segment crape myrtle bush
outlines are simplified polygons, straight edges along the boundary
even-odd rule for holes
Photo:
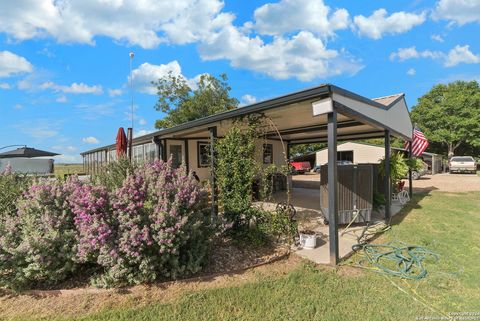
[[[86,266],[97,268],[91,281],[100,286],[108,286],[149,282],[162,278],[177,278],[198,272],[206,261],[209,247],[210,232],[208,218],[204,213],[206,196],[194,179],[189,176],[183,168],[173,169],[170,162],[157,161],[131,169],[119,187],[108,189],[104,186],[80,181],[75,177],[69,178],[66,182],[41,180],[36,181],[20,198],[17,211],[6,219],[3,233],[0,237],[0,284],[12,287],[32,286],[38,283],[54,283],[65,279]]]

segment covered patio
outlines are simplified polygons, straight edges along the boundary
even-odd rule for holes
[[[184,163],[189,171],[194,171],[201,179],[207,178],[211,181],[212,198],[212,214],[216,215],[218,211],[214,148],[216,140],[222,138],[236,119],[249,115],[258,114],[263,115],[273,123],[272,130],[267,132],[264,141],[269,145],[270,155],[270,162],[278,166],[285,165],[285,160],[290,158],[290,147],[297,144],[328,142],[328,234],[328,262],[336,266],[339,260],[339,250],[343,245],[339,245],[338,202],[338,184],[337,141],[373,138],[385,138],[385,154],[388,165],[390,154],[390,137],[394,136],[409,141],[412,137],[412,125],[403,93],[375,99],[370,99],[330,84],[320,86],[293,93],[226,112],[196,120],[134,139],[133,155],[135,159],[135,149],[143,144],[143,155],[147,155],[145,149],[148,144],[148,157],[166,159],[171,155],[174,160]],[[391,216],[391,181],[386,179],[384,191],[386,202],[384,220],[388,222]],[[83,153],[84,157],[97,153],[102,160],[108,160],[114,145]],[[208,164],[203,160],[202,153],[209,153]],[[386,178],[389,176],[389,167],[385,166]]]

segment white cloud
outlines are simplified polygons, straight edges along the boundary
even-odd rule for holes
[[[75,106],[78,112],[83,119],[90,120],[95,120],[102,117],[111,116],[114,114],[117,102],[111,100],[104,103],[92,104],[86,103],[82,103]]]
[[[140,118],[138,121],[139,125],[143,125],[142,126],[147,124],[147,122],[144,118]]]
[[[410,68],[409,70],[408,68],[407,75],[412,76],[414,76],[416,74],[416,70],[414,68]]]
[[[431,34],[431,39],[435,41],[443,43],[444,41],[443,37],[441,35],[433,34],[432,36]]]
[[[58,135],[63,121],[58,119],[54,120],[50,119],[36,119],[34,120],[26,120],[19,123],[14,126],[17,129],[23,133],[35,139],[43,140],[44,139],[49,139]]]
[[[400,61],[404,61],[409,59],[418,58],[427,58],[436,59],[441,58],[445,55],[441,52],[437,51],[423,50],[425,51],[417,51],[416,46],[411,46],[413,47],[404,48],[400,48],[395,52],[390,54],[390,60],[394,60],[397,59]]]
[[[11,88],[10,84],[6,83],[0,83],[0,89],[6,90],[11,89]]]
[[[102,94],[103,90],[102,86],[98,85],[89,86],[83,83],[75,83],[75,82],[68,86],[63,85],[59,85],[52,82],[46,82],[40,85],[41,90],[51,89],[57,92],[60,92],[72,94]]]
[[[244,106],[256,103],[257,102],[257,98],[256,97],[249,94],[248,94],[241,96],[241,101],[240,105],[243,106]]]
[[[400,61],[404,61],[409,59],[424,58],[434,59],[438,59],[442,61],[445,67],[452,67],[464,63],[469,64],[473,64],[480,63],[480,55],[477,55],[471,52],[468,44],[463,46],[457,45],[446,54],[446,53],[438,51],[433,51],[427,50],[421,51],[417,51],[415,47],[403,48],[398,49],[397,52],[391,53],[390,58],[392,61],[397,59]]]
[[[59,1],[55,0],[19,0],[15,1],[2,1],[0,5],[0,31],[18,40],[22,40],[50,36],[63,43],[76,43],[95,44],[95,36],[104,36],[133,45],[138,45],[144,48],[153,48],[162,42],[185,43],[197,41],[205,35],[229,22],[233,19],[233,15],[221,12],[224,5],[223,1],[217,0],[183,0],[169,1],[147,0],[138,1],[106,0]]]
[[[56,102],[62,103],[66,103],[67,101],[67,97],[64,95],[59,96],[56,100]]]
[[[318,78],[323,78],[343,74],[354,74],[362,68],[361,64],[349,57],[347,53],[325,48],[323,41],[310,32],[302,31],[291,38],[275,37],[272,42],[266,43],[259,37],[250,38],[232,25],[225,28],[220,32],[213,35],[199,46],[201,57],[206,60],[228,59],[233,67],[249,69],[254,71],[263,73],[275,79],[284,79],[295,77],[302,81],[308,81]]]
[[[154,65],[155,64],[145,63],[141,64],[140,66],[132,71],[133,85],[134,88],[143,93],[151,94],[153,95],[157,94],[156,86],[152,85],[152,81],[155,81],[171,72],[174,75],[181,75],[181,68],[179,63],[175,60],[166,64]],[[130,76],[129,81],[130,83]]]
[[[24,108],[24,106],[20,104],[15,104],[14,106],[14,110],[15,109],[19,110]]]
[[[342,48],[331,49],[326,47],[325,38],[334,38],[336,30],[348,28],[351,23],[346,9],[331,9],[320,0],[316,1],[300,0],[284,0],[259,7],[254,14],[254,21],[245,23],[241,28],[233,25],[235,17],[232,13],[222,12],[225,3],[220,0],[188,0],[166,1],[150,0],[134,1],[112,0],[89,0],[77,1],[55,0],[18,0],[13,3],[0,3],[0,32],[5,32],[9,38],[20,40],[52,36],[57,42],[94,44],[97,36],[109,37],[117,41],[152,49],[163,42],[175,44],[197,43],[202,59],[209,60],[226,59],[233,67],[242,68],[265,74],[276,79],[296,78],[305,81],[344,74],[356,74],[363,66]],[[175,60],[165,65],[143,64],[137,68],[133,80],[138,91],[155,95],[157,90],[149,83],[170,71],[180,73],[180,67]],[[69,87],[56,85],[58,91],[66,92]],[[186,78],[192,88],[196,84],[190,79]],[[18,83],[19,87],[26,84]]]
[[[133,85],[134,89],[140,92],[153,95],[157,95],[157,89],[152,83],[152,81],[156,81],[161,78],[165,76],[171,72],[174,75],[183,77],[189,86],[193,89],[197,89],[197,84],[202,74],[201,74],[189,79],[182,74],[181,65],[175,60],[166,64],[154,65],[156,64],[144,63],[137,68],[132,71]],[[130,77],[128,77],[128,84],[130,84]]]
[[[33,71],[33,66],[28,60],[9,51],[0,51],[0,77],[8,77],[17,74],[25,73],[29,73]]]
[[[133,133],[133,138],[138,137],[149,134],[154,132],[154,130],[139,129],[141,130],[138,131]]]
[[[123,93],[122,89],[108,89],[108,93],[110,97],[114,97],[122,95]]]
[[[476,55],[472,53],[469,49],[469,45],[461,46],[457,45],[456,47],[450,50],[446,58],[444,65],[447,67],[452,67],[457,65],[461,63],[472,64],[476,63],[480,63],[480,55]]]
[[[367,17],[360,15],[354,17],[354,23],[359,34],[374,39],[381,39],[384,34],[398,34],[406,32],[418,25],[423,24],[426,19],[426,14],[424,13],[419,14],[409,13],[402,11],[393,13],[389,16],[385,9],[381,8],[373,12],[371,16]]]
[[[322,0],[317,1],[305,0],[281,0],[280,2],[274,3],[268,3],[256,9],[254,13],[255,24],[251,26],[261,34],[276,35],[281,35],[289,32],[308,31],[323,36],[332,36],[336,30],[348,28],[350,22],[348,10],[342,9],[337,9],[332,13],[330,7],[326,6]]]
[[[433,17],[436,19],[450,20],[450,23],[453,24],[463,25],[469,23],[475,22],[480,23],[480,1],[476,0],[439,0],[433,13]]]
[[[82,140],[84,143],[91,144],[98,144],[101,142],[98,139],[92,136],[90,136],[88,137],[82,138]]]

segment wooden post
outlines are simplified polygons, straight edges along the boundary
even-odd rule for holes
[[[328,209],[329,231],[329,242],[330,264],[333,265],[337,265],[339,260],[339,251],[338,228],[338,178],[337,174],[338,170],[337,157],[337,115],[336,110],[328,114],[328,123],[327,127],[328,143]]]
[[[215,148],[215,144],[217,137],[217,127],[208,127],[210,139],[210,159],[211,173],[210,177],[211,185],[211,198],[212,206],[211,211],[212,217],[218,215],[218,199],[215,169],[216,165],[215,155],[216,157]]]
[[[390,142],[390,131],[385,129],[385,154],[384,171],[385,175],[384,180],[384,186],[385,208],[385,223],[389,224],[391,216],[391,189],[390,166],[391,153]]]
[[[132,149],[133,135],[133,130],[132,128],[128,128],[127,131],[128,150],[128,154],[130,162],[132,161],[132,155],[133,147]]]
[[[165,139],[163,139],[162,146],[162,158],[165,163],[167,160],[167,140]]]

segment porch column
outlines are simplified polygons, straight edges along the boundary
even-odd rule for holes
[[[390,166],[391,151],[390,146],[390,131],[385,129],[385,159],[384,166],[385,166],[384,170],[385,174],[384,181],[384,195],[386,204],[385,205],[385,220],[387,224],[390,222],[391,212],[391,189]]]
[[[215,162],[216,164],[215,155],[215,142],[217,138],[217,127],[208,127],[210,139],[210,163],[211,170],[210,168],[211,176],[210,178],[211,182],[211,198],[212,206],[211,211],[212,217],[218,215],[218,200],[216,179],[215,168]]]
[[[290,162],[290,143],[289,141],[285,142],[287,143],[286,150],[286,154],[287,162]]]
[[[162,159],[165,163],[167,160],[167,140],[165,139],[163,139],[162,146]]]
[[[187,173],[188,175],[189,171],[189,149],[188,147],[189,143],[188,139],[184,139],[183,142],[184,140],[185,157],[185,165]]]
[[[329,242],[330,264],[333,265],[337,265],[339,258],[338,222],[338,195],[337,166],[338,168],[337,159],[337,112],[335,111],[328,113],[328,123],[327,127],[328,141],[328,209],[329,231]]]
[[[410,167],[409,170],[409,178],[408,176],[409,182],[409,195],[411,199],[413,196],[413,188],[412,171]],[[410,141],[408,146],[409,158],[411,159],[413,155],[412,150],[412,141]]]

